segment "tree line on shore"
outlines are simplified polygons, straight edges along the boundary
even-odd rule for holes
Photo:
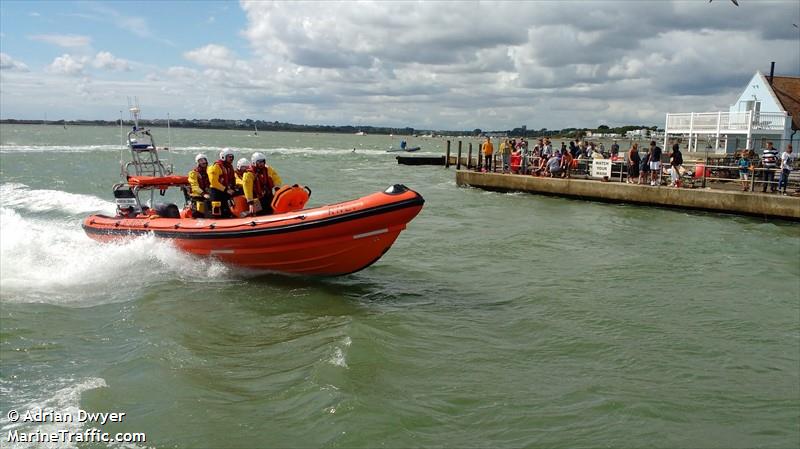
[[[603,124],[596,128],[530,129],[524,126],[506,130],[483,130],[478,128],[471,130],[420,130],[410,127],[397,128],[372,126],[334,125],[310,125],[248,119],[241,120],[212,119],[208,120],[190,119],[178,119],[169,121],[169,126],[176,128],[222,129],[295,132],[335,133],[350,134],[361,132],[368,134],[388,135],[392,134],[396,135],[481,136],[485,134],[503,134],[511,136],[531,138],[538,137],[551,137],[555,136],[580,139],[589,132],[624,136],[626,132],[642,129],[654,131],[664,131],[656,126],[636,125],[628,125],[613,128]],[[120,120],[54,120],[50,121],[15,119],[2,119],[0,124],[19,124],[73,126],[120,126]],[[152,120],[140,120],[140,125],[146,127],[167,127],[167,119],[154,119]],[[122,126],[130,126],[131,122],[125,119]]]

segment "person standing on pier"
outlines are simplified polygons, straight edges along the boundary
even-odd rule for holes
[[[793,150],[792,145],[788,144],[785,151],[781,155],[781,171],[778,189],[782,191],[783,195],[787,194],[788,179],[790,175],[793,168],[793,165],[796,159],[796,156],[792,154]]]
[[[639,180],[638,184],[643,184],[647,182],[650,175],[650,159],[652,155],[652,146],[642,160],[641,158],[639,173]]]
[[[628,156],[628,175],[627,182],[631,184],[636,183],[636,180],[639,176],[639,168],[641,161],[638,151],[638,143],[633,143],[633,144],[629,151]]]
[[[502,170],[503,174],[508,172],[511,154],[512,148],[513,146],[509,140],[505,139],[506,140],[502,141],[499,147],[499,152],[502,158],[502,163],[503,165]]]
[[[550,156],[554,154],[550,139],[548,138],[544,138],[543,142],[543,146],[542,155]]]
[[[618,157],[619,151],[619,145],[616,140],[613,140],[613,143],[611,147],[611,159],[615,161]]]
[[[521,174],[527,174],[527,171],[529,156],[528,141],[523,138],[520,142],[520,151],[522,155],[522,160],[520,166],[520,170]]]
[[[677,144],[673,144],[672,151],[670,155],[670,163],[671,167],[670,172],[671,180],[670,187],[680,187],[680,171],[683,161],[682,154],[679,148],[679,144],[675,143]]]
[[[661,182],[661,159],[662,149],[656,145],[656,141],[650,141],[650,155],[649,162],[650,160],[651,181],[650,186],[660,186]]]
[[[482,151],[484,159],[484,164],[483,171],[485,172],[491,170],[491,161],[494,150],[493,149],[493,145],[489,136],[487,136],[485,141],[482,146]]]
[[[573,167],[573,158],[570,152],[564,148],[561,158],[561,164],[563,173],[565,178],[570,178],[570,172]]]
[[[778,151],[773,146],[773,142],[767,142],[767,147],[763,152],[761,161],[763,169],[762,182],[763,180],[763,192],[765,194],[769,185],[771,192],[776,192],[776,187],[771,183],[774,183],[774,171],[777,167],[778,155]]]

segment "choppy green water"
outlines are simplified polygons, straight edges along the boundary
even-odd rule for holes
[[[252,274],[183,255],[163,242],[146,237],[124,245],[100,245],[85,237],[78,223],[85,214],[111,208],[110,185],[117,180],[119,131],[115,128],[0,126],[0,231],[0,439],[11,429],[53,430],[64,424],[13,424],[5,417],[8,409],[84,410],[128,413],[123,423],[101,426],[107,432],[146,432],[148,441],[138,447],[656,447],[661,448],[800,447],[800,226],[791,223],[456,188],[452,169],[398,166],[383,150],[393,143],[388,137],[266,133],[254,137],[235,131],[172,130],[173,160],[180,171],[188,170],[198,150],[212,155],[221,146],[262,150],[287,182],[301,182],[313,188],[312,204],[346,200],[402,182],[423,194],[427,205],[378,264],[353,275],[330,280]],[[413,139],[409,143],[441,155],[441,140]],[[160,144],[167,144],[166,130],[153,130]]]

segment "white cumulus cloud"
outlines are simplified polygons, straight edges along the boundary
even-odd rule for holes
[[[97,53],[92,63],[93,67],[110,70],[119,71],[130,71],[131,67],[129,61],[116,57],[108,51],[102,51]]]
[[[222,68],[230,66],[234,59],[234,56],[230,50],[223,46],[214,44],[210,44],[184,53],[184,57],[188,60],[202,66],[211,67],[217,67]]]
[[[50,73],[61,74],[72,76],[82,75],[86,64],[85,58],[75,58],[69,54],[65,54],[55,58],[54,61],[46,68]]]
[[[28,66],[20,61],[15,60],[6,53],[0,53],[0,70],[4,70],[20,72],[25,72],[29,71]]]

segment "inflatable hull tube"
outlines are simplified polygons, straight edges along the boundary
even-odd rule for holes
[[[165,188],[173,186],[178,186],[189,185],[188,176],[170,175],[168,176],[159,177],[145,176],[133,176],[128,178],[129,185],[133,186],[148,187]]]
[[[92,215],[83,220],[83,229],[94,240],[109,241],[148,234],[172,240],[176,247],[195,255],[216,258],[228,264],[266,271],[295,274],[329,276],[343,275],[358,271],[377,261],[391,246],[408,223],[421,211],[425,201],[418,193],[401,185],[395,185],[383,192],[378,192],[350,201],[297,211],[258,217],[221,219],[189,218],[151,218],[145,217],[127,218]]]

